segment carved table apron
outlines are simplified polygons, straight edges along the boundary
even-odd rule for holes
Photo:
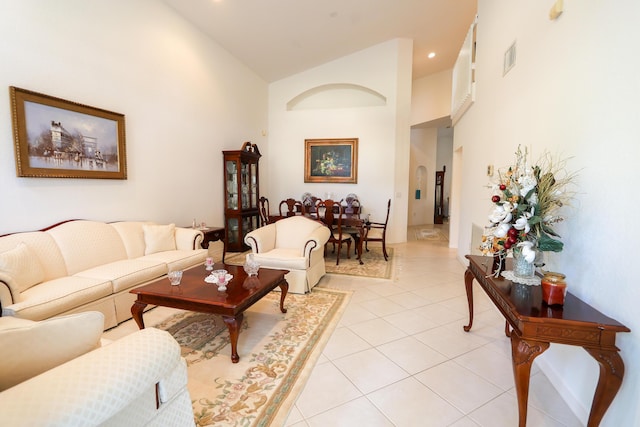
[[[505,332],[511,338],[513,370],[519,410],[519,427],[526,427],[528,393],[531,366],[535,358],[546,350],[552,342],[583,347],[599,364],[600,373],[588,421],[588,427],[598,426],[609,406],[620,388],[624,374],[624,364],[615,343],[616,332],[631,332],[627,327],[613,319],[606,316],[568,292],[563,306],[548,306],[542,300],[541,287],[514,283],[502,277],[496,278],[492,275],[493,257],[466,255],[469,265],[465,273],[465,284],[469,308],[469,324],[463,327],[466,332],[470,331],[473,323],[473,298],[472,285],[474,277],[505,318],[507,322]]]

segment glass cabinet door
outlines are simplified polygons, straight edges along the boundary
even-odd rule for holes
[[[227,197],[226,204],[227,202],[227,208],[229,209],[238,210],[238,184],[237,179],[238,179],[236,167],[237,167],[236,162],[232,160],[226,160],[226,175]]]
[[[248,163],[241,163],[241,209],[247,209],[250,207],[249,202],[249,197],[250,171]]]
[[[239,222],[238,218],[227,218],[227,244],[233,245],[237,245],[241,242],[239,237]]]
[[[251,172],[250,173],[250,198],[251,208],[257,208],[258,204],[258,198],[257,193],[258,195],[257,180],[257,163],[251,163],[250,168]]]

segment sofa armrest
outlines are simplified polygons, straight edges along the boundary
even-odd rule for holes
[[[324,226],[323,227],[319,227],[314,230],[305,244],[303,251],[305,258],[309,259],[312,251],[316,251],[323,250],[325,245],[329,239],[331,233],[328,227]]]
[[[275,248],[276,236],[276,224],[268,224],[268,225],[258,228],[250,232],[245,236],[244,241],[246,244],[250,246],[253,253],[263,253],[271,250]]]
[[[150,388],[157,384],[161,387],[163,378],[173,371],[182,362],[179,345],[168,332],[148,327],[52,369],[0,393],[0,409],[3,424],[15,426],[30,425],[95,425],[101,424],[126,407]]]
[[[12,286],[11,279],[10,277],[0,272],[0,308],[9,306],[20,301],[20,296],[19,292],[15,288],[15,286]]]
[[[176,227],[175,229],[175,233],[176,249],[181,250],[191,250],[200,249],[204,238],[204,234],[200,230],[188,228]]]

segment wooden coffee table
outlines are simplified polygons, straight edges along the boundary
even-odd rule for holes
[[[218,291],[217,285],[208,283],[203,280],[209,273],[204,266],[197,266],[184,271],[180,286],[172,286],[166,277],[129,291],[138,296],[131,309],[132,315],[140,329],[144,329],[143,311],[147,304],[221,315],[229,330],[231,345],[231,359],[234,364],[238,362],[237,344],[244,311],[277,287],[281,288],[280,307],[281,313],[286,313],[284,302],[288,289],[288,284],[284,277],[288,270],[266,269],[260,269],[257,277],[249,277],[241,266],[236,266],[217,263],[213,269],[225,269],[235,277],[227,284],[227,290],[223,292]]]

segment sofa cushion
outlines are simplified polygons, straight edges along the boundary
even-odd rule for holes
[[[114,293],[131,288],[135,286],[160,277],[168,272],[168,267],[164,262],[148,259],[134,259],[132,260],[126,259],[103,265],[77,273],[75,276],[105,280],[111,281]]]
[[[0,339],[2,354],[0,366],[0,391],[4,390],[99,347],[104,325],[104,318],[103,313],[92,311],[53,318],[38,322],[12,317],[0,317]]]
[[[107,223],[92,221],[78,220],[67,222],[50,229],[45,232],[51,235],[56,242],[62,254],[68,275],[72,275],[84,270],[104,264],[127,258],[127,253],[124,245],[117,231]]]
[[[20,233],[11,234],[0,237],[0,253],[14,248],[21,243],[26,244],[31,252],[37,257],[44,272],[44,280],[49,280],[67,275],[65,263],[61,253],[54,239],[48,233],[42,232],[24,232]]]
[[[15,248],[5,252],[0,253],[0,270],[11,277],[14,283],[8,283],[12,290],[12,294],[16,291],[20,293],[44,280],[44,272],[37,257],[29,248],[25,243],[21,242]]]
[[[144,256],[140,259],[147,260],[151,260],[157,262],[162,262],[166,264],[168,268],[168,271],[175,270],[183,270],[194,266],[198,264],[203,265],[205,260],[208,255],[208,251],[205,249],[197,249],[195,250],[178,250],[159,252]]]
[[[176,249],[175,240],[175,224],[161,225],[156,225],[144,224],[143,228],[145,243],[145,255],[152,254],[158,252],[174,250]]]
[[[145,240],[143,228],[145,224],[153,225],[153,222],[131,221],[121,221],[108,224],[117,231],[121,238],[126,249],[127,254],[129,259],[137,258],[143,256],[145,252]]]
[[[277,248],[266,252],[254,254],[254,259],[262,266],[270,268],[293,270],[305,270],[307,267],[306,263],[307,261],[305,257],[300,255],[300,249],[295,249]]]
[[[43,282],[24,291],[22,295],[22,301],[2,308],[3,315],[10,315],[33,320],[40,320],[52,317],[82,306],[87,303],[96,301],[112,294],[112,283],[107,280],[74,276],[69,276],[61,278]]]

